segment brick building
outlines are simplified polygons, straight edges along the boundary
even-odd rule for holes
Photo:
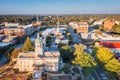
[[[14,29],[12,28],[5,28],[4,31],[4,35],[7,36],[14,35]]]
[[[33,33],[34,32],[34,28],[30,25],[26,25],[28,26],[19,26],[15,28],[10,28],[12,27],[6,28],[4,30],[4,35],[7,36],[11,36],[9,35],[13,36],[11,35],[20,36],[29,35]]]
[[[78,23],[74,22],[70,22],[69,24],[73,29],[77,29],[77,33],[88,33],[88,30],[89,26],[87,22],[80,22]]]
[[[78,24],[77,31],[79,33],[88,33],[88,26],[89,28],[88,23],[84,22],[82,22]]]
[[[104,22],[104,28],[108,30],[109,32],[115,24],[116,23],[112,20],[107,20],[105,21]]]

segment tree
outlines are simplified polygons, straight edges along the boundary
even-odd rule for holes
[[[96,57],[101,63],[102,61],[102,63],[104,67],[108,72],[108,76],[113,79],[114,78],[116,78],[117,77],[116,72],[117,74],[120,69],[120,64],[118,60],[114,58],[114,56],[113,52],[110,52],[112,51],[108,48],[106,48],[102,46],[98,47],[96,47],[96,50],[94,50],[96,53]]]
[[[120,33],[120,25],[114,25],[112,28],[111,32],[118,33]]]
[[[106,63],[111,59],[112,59],[114,55],[109,48],[102,47],[98,47],[98,49],[96,55],[96,56],[100,62],[101,61],[102,63]]]
[[[76,56],[81,56],[84,52],[84,51],[86,48],[87,47],[81,44],[77,45],[77,44],[74,45],[75,49],[74,54]]]
[[[11,54],[11,53],[14,49],[14,47],[9,47],[5,52],[7,58],[10,58]]]
[[[63,68],[64,73],[67,73],[65,74],[70,73],[70,65],[69,64],[65,64]]]
[[[97,47],[93,47],[92,52],[92,54],[90,55],[95,56],[98,49]]]
[[[19,53],[19,52],[23,51],[20,49],[14,49],[11,53],[11,54],[10,58],[13,59],[13,58],[17,58]]]
[[[32,42],[31,42],[29,37],[28,36],[23,46],[22,50],[23,52],[26,51],[33,51],[34,49]]]
[[[93,57],[92,59],[92,56],[84,51],[85,50],[85,46],[81,44],[77,45],[75,45],[76,50],[74,51],[75,59],[71,62],[76,65],[80,65],[83,69],[85,74],[87,73],[88,75],[89,73],[93,68],[94,70],[95,65],[96,67],[96,62],[95,62]]]
[[[72,35],[68,32],[66,35],[69,37]]]
[[[98,25],[100,30],[103,31],[104,27],[103,25]]]
[[[114,58],[110,60],[105,66],[106,70],[113,72],[119,73],[118,72],[120,69],[120,62],[116,59]]]
[[[51,46],[52,40],[52,36],[50,35],[49,34],[46,38],[46,43],[48,47]]]
[[[42,31],[40,31],[39,34],[40,37],[42,37]]]
[[[77,33],[77,29],[74,29],[74,32]]]
[[[72,53],[72,51],[71,47],[67,45],[63,45],[60,49],[61,56],[64,62],[66,61],[70,61],[72,56],[71,51]]]

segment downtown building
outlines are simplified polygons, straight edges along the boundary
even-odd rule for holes
[[[40,35],[38,35],[36,40],[35,41],[35,51],[31,52],[27,52],[19,53],[17,60],[17,64],[16,68],[18,68],[20,72],[32,72],[33,74],[33,78],[41,78],[42,72],[46,71],[51,72],[55,72],[59,71],[60,65],[62,62],[61,63],[60,52],[58,51],[45,51],[45,45],[46,41],[43,39],[38,36]]]
[[[88,30],[89,26],[87,22],[81,22],[78,24],[77,31],[79,33],[88,33]]]
[[[77,33],[80,33],[82,38],[85,39],[88,37],[89,28],[89,24],[86,22],[78,22],[80,23],[74,22],[70,22],[69,24],[72,28],[77,30]]]
[[[104,28],[108,31],[111,31],[112,27],[115,25],[115,21],[113,20],[108,20],[104,21],[104,25],[103,23]]]
[[[80,23],[74,22],[70,22],[69,24],[73,29],[77,29],[77,33],[88,33],[88,30],[89,26],[87,22],[78,22]]]
[[[12,35],[19,36],[29,35],[32,34],[34,31],[34,29],[32,25],[25,25],[27,26],[22,26],[14,27],[10,27],[4,28],[4,35],[7,36],[14,36]]]

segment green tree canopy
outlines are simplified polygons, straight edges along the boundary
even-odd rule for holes
[[[70,60],[72,56],[71,51],[72,53],[72,51],[71,47],[67,45],[63,45],[60,49],[61,56],[64,62],[66,61],[70,61]]]
[[[80,65],[84,70],[85,73],[88,72],[89,75],[89,72],[92,69],[96,66],[96,62],[94,61],[94,58],[92,58],[92,56],[84,51],[85,50],[85,46],[81,44],[78,45],[75,45],[76,50],[74,51],[75,59],[72,62],[73,64],[75,64],[75,65]],[[89,70],[89,71],[88,70]]]
[[[120,25],[115,25],[113,26],[111,31],[116,33],[120,33]]]
[[[74,45],[75,49],[74,54],[76,56],[81,56],[84,52],[84,51],[86,48],[87,47],[81,44],[77,45],[77,44]]]
[[[120,69],[120,62],[116,59],[114,58],[110,60],[105,66],[106,70],[113,72],[119,73],[118,72]]]
[[[34,49],[32,42],[31,42],[29,37],[28,36],[23,46],[22,50],[23,52],[26,51],[33,51]]]
[[[19,52],[23,51],[20,49],[14,49],[11,53],[11,58],[10,56],[11,59],[19,57],[18,56]]]
[[[66,35],[69,37],[72,35],[68,32]]]
[[[74,32],[77,33],[77,29],[74,29]]]
[[[48,47],[51,46],[52,40],[52,36],[50,35],[49,34],[46,38],[46,43]]]
[[[101,61],[102,63],[106,63],[111,59],[112,59],[114,55],[109,48],[102,47],[98,47],[98,49],[96,55],[96,56],[100,62]]]
[[[69,64],[65,64],[63,68],[64,73],[67,73],[65,74],[70,73],[70,65]]]
[[[10,58],[11,54],[11,53],[14,49],[14,47],[9,47],[5,52],[6,57],[9,58]]]

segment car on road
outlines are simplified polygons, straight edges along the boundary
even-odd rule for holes
[[[108,80],[108,79],[105,74],[101,74],[103,80]]]

